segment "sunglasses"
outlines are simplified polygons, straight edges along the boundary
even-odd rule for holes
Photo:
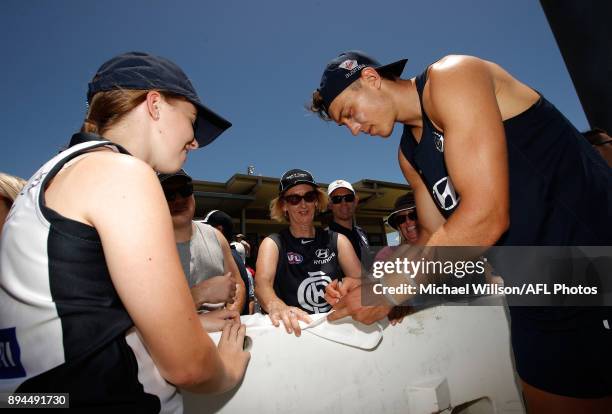
[[[340,204],[343,200],[347,202],[348,203],[353,203],[355,199],[355,195],[351,193],[348,193],[350,194],[331,196],[331,198],[330,198],[333,204]]]
[[[283,199],[293,206],[297,205],[303,200],[308,203],[312,203],[316,201],[317,199],[317,191],[313,190],[308,192],[303,195],[294,194],[288,195],[283,196]]]
[[[172,190],[168,189],[164,189],[164,194],[167,201],[174,201],[179,193],[181,197],[186,198],[192,195],[193,193],[193,184],[187,184],[183,186]]]
[[[390,226],[394,228],[398,228],[400,224],[401,224],[409,220],[413,221],[417,221],[418,217],[416,211],[411,211],[406,214],[398,215],[396,215],[389,220],[388,222]]]

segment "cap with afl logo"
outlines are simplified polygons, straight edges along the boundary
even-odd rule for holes
[[[293,186],[300,184],[307,184],[311,185],[316,188],[317,185],[312,174],[305,170],[299,169],[293,169],[284,173],[281,178],[279,185],[279,193],[283,193]]]
[[[393,77],[399,77],[404,69],[407,59],[403,59],[386,65],[382,65],[376,60],[362,52],[355,50],[350,50],[342,53],[328,63],[323,73],[318,90],[323,100],[325,111],[328,111],[331,104],[336,97],[353,82],[358,79],[362,70],[367,67],[371,67],[377,70],[381,74],[387,74]]]

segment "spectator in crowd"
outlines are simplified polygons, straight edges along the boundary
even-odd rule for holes
[[[244,285],[245,285],[247,291],[246,300],[240,314],[252,314],[254,311],[254,280],[246,268],[244,261],[234,246],[234,244],[230,244],[231,253],[235,262]],[[231,239],[233,232],[233,223],[231,217],[224,212],[217,210],[213,210],[205,216],[204,222],[207,223],[221,232],[227,240]]]
[[[196,393],[224,392],[236,386],[242,378],[251,355],[243,350],[245,327],[228,321],[217,346],[202,328],[178,257],[169,211],[155,171],[170,173],[180,169],[189,151],[207,145],[231,125],[202,104],[185,73],[172,61],[146,53],[130,52],[116,56],[102,65],[88,86],[86,118],[76,144],[54,156],[38,170],[28,182],[26,191],[16,199],[2,233],[0,252],[0,327],[3,349],[12,355],[10,363],[1,368],[0,393],[68,393],[71,408],[83,411],[125,412],[182,412],[182,398],[176,386]]]
[[[408,244],[413,245],[417,243],[418,237],[417,215],[415,201],[411,191],[399,197],[395,202],[394,207],[394,211],[385,219],[385,223],[397,231],[400,237],[400,245]],[[395,246],[386,246],[378,252],[375,257],[375,261],[383,261],[387,259],[392,255]]]
[[[195,210],[195,200],[192,179],[183,169],[175,173],[158,175],[161,184],[166,198],[172,219],[176,244],[183,269],[187,279],[196,308],[204,310],[217,310],[206,317],[210,318],[210,329],[223,329],[224,319],[237,317],[244,303],[245,289],[241,280],[237,279],[238,269],[232,257],[229,245],[222,233],[207,224],[193,221]],[[221,309],[225,306],[227,310]]]
[[[582,133],[584,136],[594,148],[604,159],[607,162],[608,166],[612,168],[612,137],[605,131],[599,128],[595,128],[593,129]]]
[[[359,202],[359,198],[351,184],[344,180],[339,179],[332,182],[329,186],[327,191],[329,199],[328,207],[332,214],[333,219],[329,226],[329,229],[344,235],[349,239],[357,256],[362,262],[367,270],[371,265],[368,237],[366,232],[355,223],[355,212]]]
[[[243,234],[240,233],[236,234],[235,239],[237,243],[241,243],[244,247],[245,253],[245,264],[246,262],[246,258],[249,258],[251,254],[251,247],[249,243],[247,242],[246,238]]]
[[[308,314],[328,312],[331,308],[325,300],[325,287],[334,280],[340,280],[345,275],[360,278],[360,264],[350,242],[344,235],[314,227],[315,214],[326,210],[327,198],[325,192],[318,187],[312,175],[304,170],[292,169],[282,175],[279,186],[279,196],[270,203],[271,218],[282,223],[288,222],[290,226],[279,233],[272,234],[263,240],[258,252],[256,295],[263,310],[268,313],[273,324],[278,327],[281,321],[288,332],[299,336],[301,331],[298,321],[310,322]]]
[[[26,182],[21,178],[10,175],[0,172],[0,234],[2,233],[2,229],[4,222],[15,199],[25,184]]]

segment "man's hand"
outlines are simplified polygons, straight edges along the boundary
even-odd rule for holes
[[[224,309],[220,309],[208,312],[199,314],[199,318],[202,325],[207,332],[215,332],[222,331],[227,323],[233,323],[240,324],[240,316],[238,312]]]
[[[413,308],[409,306],[394,306],[388,315],[389,322],[393,326],[402,322],[405,316],[409,315],[410,313],[415,312]]]
[[[325,293],[325,298],[328,303],[332,306],[339,302],[340,299],[353,289],[361,285],[362,281],[360,278],[346,277],[342,280],[335,280],[331,283],[326,286]]]
[[[349,315],[356,321],[369,325],[386,317],[393,306],[382,303],[376,306],[362,306],[362,288],[371,288],[370,284],[352,285],[350,291],[346,286],[347,291],[333,306],[333,312],[328,315],[327,319],[331,321],[337,320]],[[343,288],[341,286],[338,292],[342,292]],[[330,290],[330,299],[332,296],[332,288]],[[346,281],[350,284],[354,283],[351,281]],[[327,298],[327,289],[326,291],[326,300]]]
[[[216,276],[203,281],[191,288],[191,293],[197,308],[199,307],[204,303],[233,303],[236,292],[236,282],[231,272],[229,272],[221,276]]]

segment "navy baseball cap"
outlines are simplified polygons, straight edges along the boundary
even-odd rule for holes
[[[187,183],[192,182],[192,177],[187,174],[183,169],[180,169],[180,170],[174,173],[168,173],[170,174],[162,173],[158,173],[157,175],[160,182],[161,183],[163,183],[169,179],[173,178],[175,177],[180,178],[186,182]]]
[[[231,123],[202,104],[193,86],[186,75],[176,64],[165,58],[141,52],[129,52],[114,57],[103,64],[98,70],[92,81],[88,85],[87,101],[89,105],[93,96],[98,92],[119,89],[146,90],[155,89],[176,94],[184,97],[197,108],[197,118],[194,127],[194,135],[200,148],[213,142],[218,136],[232,125]]]
[[[218,210],[211,210],[206,216],[203,221],[208,224],[214,227],[221,226],[223,230],[222,231],[223,234],[228,241],[230,241],[232,237],[233,233],[233,222],[231,217],[226,213],[222,211]]]
[[[281,178],[279,185],[279,193],[282,193],[294,186],[300,184],[307,184],[311,185],[316,188],[317,185],[312,174],[305,170],[299,169],[293,169],[284,173]]]
[[[333,101],[341,92],[358,79],[362,70],[367,67],[372,67],[382,74],[389,74],[395,77],[399,77],[404,69],[407,59],[403,59],[386,65],[382,65],[376,60],[370,57],[361,51],[352,50],[343,53],[329,62],[324,70],[318,90],[324,102],[324,108],[326,112]]]

